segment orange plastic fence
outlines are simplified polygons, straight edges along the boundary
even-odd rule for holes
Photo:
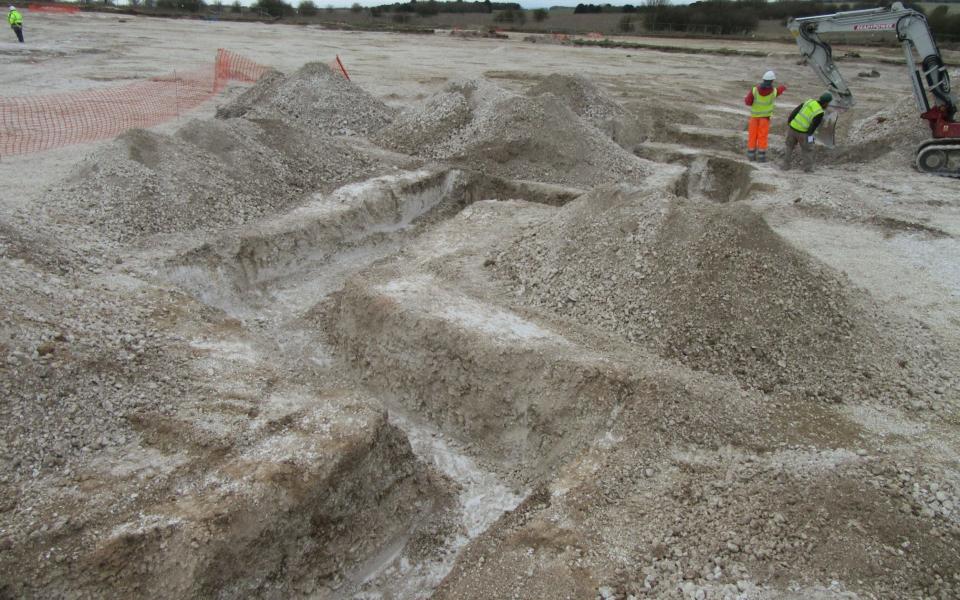
[[[150,127],[172,119],[210,99],[224,88],[228,81],[254,82],[267,72],[268,68],[240,55],[221,49],[212,67],[177,72],[117,88],[97,89],[37,96],[0,98],[0,156],[31,153],[115,136],[129,129]]]
[[[74,5],[54,4],[30,4],[26,6],[29,12],[40,13],[61,13],[72,14],[77,13],[80,11],[79,7]]]

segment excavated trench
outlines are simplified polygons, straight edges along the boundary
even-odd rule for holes
[[[318,194],[304,205],[291,212],[247,230],[231,233],[167,260],[164,265],[165,277],[191,293],[203,302],[237,316],[305,309],[341,286],[348,277],[370,264],[398,251],[411,231],[417,231],[421,221],[436,222],[483,198],[517,198],[539,203],[559,206],[580,195],[583,190],[534,182],[488,178],[463,171],[442,169],[434,171],[424,170],[380,177],[340,188],[331,194]]]
[[[716,151],[703,151],[675,144],[648,142],[635,147],[634,153],[642,158],[670,164],[679,164],[685,167],[683,173],[677,178],[674,192],[681,197],[720,203],[736,202],[748,199],[753,193],[775,191],[775,187],[769,183],[758,180],[757,168],[746,162],[730,158]]]
[[[347,543],[353,550],[333,567],[303,567],[326,584],[334,598],[388,592],[395,598],[416,598],[436,586],[449,570],[461,549],[525,496],[523,483],[504,477],[518,464],[532,470],[564,433],[561,423],[585,417],[585,405],[573,402],[588,388],[599,390],[610,382],[595,381],[600,367],[569,356],[570,371],[553,385],[549,379],[563,370],[534,357],[532,366],[522,344],[501,357],[519,378],[523,372],[543,372],[545,376],[512,393],[513,400],[538,396],[537,386],[562,387],[564,399],[550,404],[483,411],[479,402],[503,403],[488,394],[477,398],[477,411],[468,420],[444,388],[487,377],[502,367],[481,361],[464,371],[450,370],[451,355],[471,346],[498,353],[484,337],[498,334],[487,327],[465,333],[423,321],[393,323],[381,330],[368,329],[379,320],[368,304],[392,301],[376,295],[377,286],[358,293],[358,274],[411,258],[404,248],[485,197],[523,199],[524,204],[559,206],[580,195],[582,190],[533,182],[488,178],[455,169],[424,170],[374,178],[311,197],[306,203],[282,216],[221,236],[163,260],[162,276],[204,302],[247,324],[248,347],[272,348],[271,364],[297,363],[308,355],[316,368],[336,371],[349,363],[358,397],[373,411],[387,409],[390,429],[397,428],[420,466],[404,463],[404,476],[394,480],[418,482],[424,496],[414,510],[400,510],[388,500],[407,494],[399,483],[379,489],[385,475],[368,478],[369,488],[350,492],[357,497],[381,498],[384,506],[364,508],[357,516],[385,524],[383,534],[361,544],[353,538],[344,515],[324,543],[334,548]],[[440,307],[448,319],[469,318],[478,308],[451,290],[406,288],[402,282],[383,282],[400,307],[404,296],[412,293],[414,303]],[[430,365],[418,364],[430,355],[423,336],[442,338],[449,355]],[[333,312],[322,318],[331,325],[311,328],[304,323],[304,316],[324,313],[330,297],[336,297]],[[222,537],[237,548],[224,556],[241,556],[250,540],[222,531]],[[371,377],[351,359],[362,351],[368,364],[375,364],[379,375]],[[506,327],[523,338],[534,326],[507,320]],[[502,423],[522,414],[522,420],[506,434],[494,433]],[[435,375],[448,370],[459,383],[442,376],[419,382],[411,374]],[[283,514],[315,513],[308,505],[285,507]],[[384,355],[410,366],[393,373]],[[402,388],[384,382],[395,378],[410,383]],[[411,394],[432,405],[425,412]],[[511,385],[506,377],[498,387],[501,392]],[[205,342],[197,348],[216,348],[216,344]],[[322,398],[331,390],[313,389]],[[431,551],[422,552],[427,535]],[[261,578],[267,567],[248,578]],[[208,565],[218,559],[204,555]],[[371,452],[391,452],[386,446]],[[471,361],[469,352],[459,360]]]
[[[678,196],[693,198],[703,197],[709,200],[721,203],[734,202],[746,199],[755,188],[752,179],[753,167],[742,162],[719,157],[698,156],[692,160],[682,176],[678,180],[676,190]]]

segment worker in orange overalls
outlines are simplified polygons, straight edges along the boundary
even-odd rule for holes
[[[785,92],[787,88],[782,85],[774,89],[775,74],[772,70],[763,74],[763,81],[748,92],[744,100],[745,104],[751,108],[751,114],[748,129],[748,159],[752,161],[765,162],[768,145],[768,136],[770,124],[770,119],[774,111],[775,101],[777,97]]]

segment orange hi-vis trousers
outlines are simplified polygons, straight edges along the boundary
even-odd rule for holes
[[[768,148],[768,138],[770,123],[770,117],[752,117],[749,119],[748,132],[748,151],[760,150],[765,152]]]

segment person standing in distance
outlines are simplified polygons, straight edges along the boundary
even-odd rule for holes
[[[821,123],[824,115],[825,110],[833,98],[829,92],[825,92],[816,100],[810,99],[797,106],[791,113],[788,122],[783,170],[791,169],[791,160],[794,147],[800,146],[803,163],[805,172],[809,173],[813,171],[812,148],[815,140],[814,133]]]
[[[24,43],[24,39],[22,29],[22,14],[12,5],[10,5],[8,15],[8,23],[14,31],[20,43]]]
[[[775,74],[772,70],[764,73],[762,82],[750,90],[744,98],[744,104],[750,107],[750,118],[748,128],[748,146],[747,157],[751,161],[765,162],[768,145],[768,137],[770,122],[774,109],[776,98],[788,89],[783,85],[774,88]]]

